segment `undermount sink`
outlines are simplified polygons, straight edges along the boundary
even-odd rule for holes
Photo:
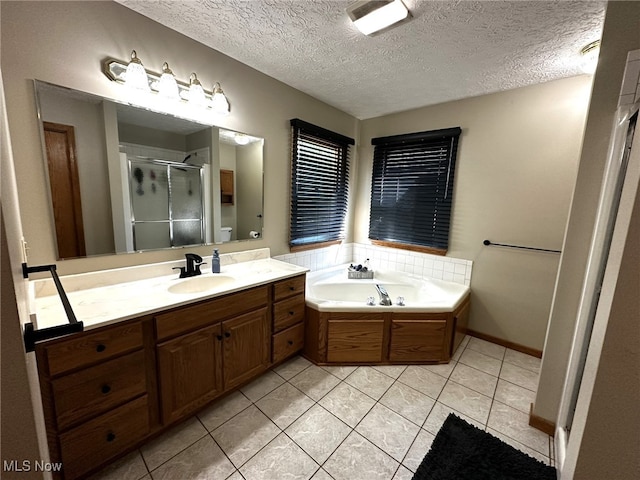
[[[180,294],[201,293],[228,284],[232,283],[236,280],[232,277],[221,275],[217,275],[215,276],[210,276],[202,277],[198,276],[182,280],[170,286],[168,289],[169,293]]]

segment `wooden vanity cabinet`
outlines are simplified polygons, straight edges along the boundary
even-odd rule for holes
[[[86,477],[102,466],[138,446],[146,439],[205,406],[219,396],[250,381],[275,363],[282,361],[302,349],[304,338],[304,294],[305,274],[299,276],[130,320],[37,344],[36,353],[51,462],[63,462],[63,472],[54,473],[54,478],[69,480]]]
[[[155,317],[156,325],[159,386],[162,424],[169,424],[202,407],[224,392],[245,382],[267,369],[270,364],[270,319],[268,315],[269,287],[263,286],[206,301],[160,314]]]
[[[57,478],[73,479],[83,476],[101,464],[114,458],[136,445],[158,426],[155,381],[155,355],[152,342],[152,327],[151,318],[123,322],[35,345],[47,435],[51,461],[63,463],[63,474],[56,474]]]

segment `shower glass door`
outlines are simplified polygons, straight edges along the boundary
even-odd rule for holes
[[[133,235],[134,249],[138,251],[187,245],[203,244],[204,223],[201,167],[144,158],[129,158],[129,184],[131,203],[131,220]]]

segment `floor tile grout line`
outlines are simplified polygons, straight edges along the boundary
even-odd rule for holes
[[[208,435],[210,435],[210,433],[206,427],[202,423],[202,422],[198,416],[195,413],[190,419],[195,417],[200,424],[202,425],[206,433],[181,449],[179,451],[160,463],[153,470],[149,469],[148,462],[146,461],[142,452],[142,448],[139,449],[144,463],[150,475],[161,467],[200,441]],[[184,421],[174,426],[169,430],[162,435],[156,438],[158,439],[163,437],[167,433],[171,431],[171,429],[183,426],[185,426],[189,419],[185,419]]]
[[[494,394],[491,400],[491,404],[489,409],[489,413],[487,417],[487,421],[485,425],[485,433],[489,427],[489,421],[491,417],[491,412],[492,412],[495,401],[495,391]],[[498,379],[501,379],[500,374],[502,373],[502,369],[504,361],[502,361],[498,373]]]

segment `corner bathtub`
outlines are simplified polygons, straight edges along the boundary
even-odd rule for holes
[[[470,308],[469,287],[462,285],[434,279],[427,279],[399,272],[375,271],[374,279],[348,279],[347,265],[307,274],[304,355],[319,365],[370,365],[440,363],[448,363],[463,339],[467,329]],[[393,303],[391,306],[380,306],[375,283],[385,287]],[[397,296],[404,297],[404,306],[397,305]],[[367,305],[367,297],[374,297],[375,305]]]
[[[395,311],[400,312],[452,312],[458,308],[468,295],[470,290],[468,286],[436,279],[425,278],[401,272],[374,270],[374,279],[348,279],[347,270],[348,264],[306,274],[306,305],[318,311],[370,312],[374,311],[385,312]],[[393,306],[379,306],[379,296],[375,287],[377,283],[387,290]],[[404,297],[404,306],[398,306],[396,301],[399,296]],[[374,297],[375,305],[367,305],[367,297]]]

